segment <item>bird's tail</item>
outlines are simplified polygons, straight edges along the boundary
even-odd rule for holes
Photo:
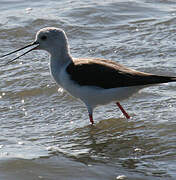
[[[152,75],[150,76],[146,76],[146,80],[147,81],[143,82],[147,84],[145,85],[150,84],[156,84],[165,83],[172,82],[176,82],[176,77],[162,76],[156,75]]]

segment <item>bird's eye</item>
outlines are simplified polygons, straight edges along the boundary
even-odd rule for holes
[[[47,38],[47,36],[43,35],[42,37],[41,35],[41,40],[46,40]]]

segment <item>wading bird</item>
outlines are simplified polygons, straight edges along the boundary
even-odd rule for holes
[[[63,30],[58,28],[52,27],[47,27],[38,31],[34,42],[26,46],[14,51],[4,55],[1,58],[17,52],[21,50],[25,49],[31,46],[33,48],[6,63],[7,64],[11,63],[18,58],[28,53],[33,50],[46,50],[50,55],[50,70],[51,74],[58,85],[60,86],[73,96],[80,99],[86,105],[88,112],[90,121],[93,125],[94,121],[93,118],[93,110],[96,106],[101,105],[107,104],[111,102],[115,102],[122,112],[126,118],[130,118],[130,117],[120,104],[119,102],[131,96],[136,93],[141,89],[148,86],[161,83],[165,83],[169,82],[176,81],[176,77],[172,77],[162,76],[137,71],[126,67],[110,60],[101,59],[97,58],[73,58],[70,53],[67,36]]]

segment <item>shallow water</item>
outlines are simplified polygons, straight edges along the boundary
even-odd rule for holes
[[[37,51],[29,54],[9,65],[0,68],[0,174],[0,180],[41,179],[83,180],[115,179],[121,175],[125,175],[130,180],[168,180],[176,178],[176,106],[175,83],[168,83],[144,89],[137,95],[121,103],[133,118],[127,121],[114,104],[99,107],[95,110],[94,117],[96,123],[94,127],[90,126],[86,109],[84,105],[61,90],[55,83],[50,76],[48,67],[49,59],[47,52]],[[36,32],[41,28],[48,26],[62,27],[68,35],[72,56],[77,57],[97,57],[111,59],[138,70],[159,74],[176,76],[175,68],[176,64],[175,58],[176,54],[175,42],[176,38],[176,2],[172,0],[155,0],[97,1],[53,1],[26,1],[22,0],[6,1],[0,0],[0,55],[16,49],[33,41]],[[0,65],[2,65],[13,57],[1,59]]]

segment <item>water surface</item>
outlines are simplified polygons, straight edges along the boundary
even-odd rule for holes
[[[1,180],[44,179],[55,180],[59,179],[66,180],[100,180],[115,179],[121,175],[125,175],[130,180],[168,180],[176,178],[176,112],[175,96],[176,83],[168,83],[144,89],[139,94],[121,103],[127,111],[133,118],[127,121],[114,104],[99,107],[95,110],[94,117],[96,123],[94,127],[90,127],[87,111],[84,105],[60,89],[51,78],[48,67],[49,57],[47,53],[42,51],[37,51],[29,54],[9,65],[0,68],[0,174]],[[68,35],[72,56],[77,57],[97,57],[111,59],[138,70],[159,74],[176,76],[176,63],[175,59],[176,53],[175,42],[176,38],[176,2],[171,0],[133,0],[117,1],[113,0],[99,1],[53,1],[26,1],[22,0],[4,1],[0,0],[0,55],[25,45],[34,40],[35,34],[39,29],[48,26],[63,28]],[[0,65],[2,65],[13,57],[1,59]]]

